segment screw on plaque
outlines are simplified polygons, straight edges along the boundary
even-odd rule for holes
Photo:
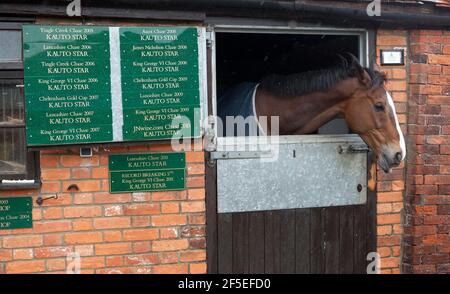
[[[357,186],[357,191],[360,192],[362,191],[362,186],[363,185],[359,184]]]

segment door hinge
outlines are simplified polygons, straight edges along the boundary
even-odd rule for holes
[[[212,27],[207,27],[206,32],[206,45],[209,49],[213,47],[214,43],[214,32]]]

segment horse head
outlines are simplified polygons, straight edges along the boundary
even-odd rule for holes
[[[390,172],[392,167],[398,166],[405,157],[406,153],[405,142],[398,120],[393,99],[384,86],[386,79],[385,75],[379,71],[363,68],[355,57],[351,54],[351,61],[345,64],[351,68],[354,77],[356,78],[358,85],[352,95],[348,100],[344,107],[344,113],[345,119],[350,129],[359,135],[371,148],[376,154],[378,163],[385,172]]]

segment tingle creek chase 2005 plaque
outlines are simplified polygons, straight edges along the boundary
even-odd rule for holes
[[[200,28],[190,27],[112,27],[90,26],[49,26],[27,25],[23,26],[27,145],[34,146],[150,140],[200,136],[200,127],[201,115],[200,106],[205,86],[201,77],[205,69],[202,64],[204,31]]]

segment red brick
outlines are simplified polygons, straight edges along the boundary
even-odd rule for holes
[[[437,64],[450,65],[450,56],[444,55],[432,54],[428,54],[428,63],[433,64]]]
[[[150,252],[151,250],[151,243],[148,241],[144,241],[140,242],[134,242],[133,245],[133,252],[136,253],[143,253]]]
[[[103,240],[106,242],[117,242],[122,241],[122,235],[121,231],[107,231],[103,232]]]
[[[76,181],[78,182],[71,181],[63,182],[63,189],[64,191],[68,191],[68,187],[72,185],[76,185],[78,187],[78,191],[81,192],[93,192],[100,191],[101,187],[101,182],[97,180],[83,180],[81,181]]]
[[[89,204],[93,203],[93,194],[91,193],[78,193],[74,195],[73,203],[76,204]]]
[[[207,272],[207,268],[206,263],[193,263],[189,264],[189,273],[192,274],[206,274]]]
[[[395,268],[399,266],[400,264],[400,258],[395,258],[395,257],[393,258],[382,258],[381,261],[381,268]]]
[[[106,217],[104,218],[98,218],[94,220],[94,227],[98,229],[108,229],[125,228],[129,228],[131,225],[131,221],[129,217]]]
[[[62,180],[69,179],[70,177],[70,169],[58,168],[56,169],[42,169],[41,172],[41,178],[45,180]]]
[[[71,178],[74,179],[90,179],[91,177],[91,168],[72,168],[71,171]]]
[[[437,230],[435,226],[415,226],[413,227],[414,233],[414,235],[418,236],[423,235],[436,234]]]
[[[44,246],[52,246],[61,245],[62,243],[62,235],[60,234],[47,234],[43,236],[44,244]]]
[[[407,44],[406,37],[404,36],[397,36],[383,35],[379,35],[378,33],[377,38],[377,46],[406,46]]]
[[[178,230],[175,228],[163,228],[159,230],[160,232],[160,238],[163,239],[169,239],[178,238]]]
[[[188,192],[188,199],[195,200],[201,200],[205,199],[205,189],[201,188],[202,189],[189,189]]]
[[[4,249],[0,249],[0,262],[2,262],[9,261],[13,259],[13,255],[12,250]]]
[[[25,236],[22,235],[18,236],[7,236],[3,237],[3,247],[6,248],[14,248],[33,247],[42,246],[43,244],[43,240],[42,236],[38,235],[30,236]]]
[[[62,218],[62,209],[59,207],[51,207],[42,210],[42,218],[45,219],[58,219]]]
[[[186,152],[186,161],[189,163],[203,163],[204,161],[204,153],[202,152]]]
[[[384,226],[379,225],[378,227],[377,225],[377,234],[378,236],[383,235],[388,235],[392,234],[392,226],[390,225],[382,225]]]
[[[80,264],[82,269],[92,269],[101,268],[105,266],[105,258],[103,257],[82,257],[81,260],[81,264]]]
[[[179,207],[179,203],[175,202],[173,203],[162,203],[161,206],[161,212],[164,213],[179,213],[180,209]]]
[[[153,266],[153,273],[156,274],[187,274],[188,272],[188,265],[186,264],[175,264],[173,265],[157,265]]]
[[[181,205],[181,211],[189,213],[190,212],[201,212],[205,211],[205,202],[203,201],[192,201],[188,202],[182,202]]]
[[[160,212],[160,208],[159,204],[133,204],[129,205],[126,205],[124,210],[124,214],[127,215],[144,215],[159,214]]]
[[[172,191],[156,192],[152,193],[152,200],[155,201],[162,201],[181,200],[186,199],[186,191],[182,190],[184,191]]]
[[[102,215],[102,208],[99,206],[81,206],[77,207],[65,207],[64,210],[64,217],[67,218],[93,217],[100,216]]]
[[[122,203],[131,202],[131,194],[119,194],[101,193],[95,193],[94,196],[94,202],[97,203]]]
[[[42,155],[41,153],[40,160],[40,165],[41,169],[50,168],[54,168],[58,167],[58,161],[59,157],[58,156],[50,155]]]
[[[188,223],[191,225],[201,225],[206,223],[206,217],[204,213],[200,213],[198,214],[190,214],[188,219]]]
[[[41,233],[58,232],[62,232],[71,230],[72,228],[71,222],[66,220],[62,221],[57,220],[59,221],[54,220],[56,221],[37,222],[33,224],[34,228],[33,229],[35,233]]]
[[[42,259],[40,258],[45,258],[64,257],[66,256],[73,251],[71,247],[63,246],[59,246],[57,247],[46,247],[36,248],[35,251],[35,258]]]
[[[199,251],[185,251],[180,253],[180,261],[183,262],[201,261],[205,261],[206,259],[206,252],[203,250]]]
[[[151,225],[150,216],[136,216],[132,217],[132,227],[137,228],[143,227],[147,227]]]
[[[92,230],[93,228],[93,223],[92,219],[82,219],[78,220],[74,220],[72,223],[74,232],[75,231],[81,231]]]
[[[123,258],[124,260],[123,256],[108,256],[110,257],[106,257],[106,266],[109,267],[116,267],[123,266],[124,263]]]
[[[66,268],[66,259],[64,258],[59,258],[57,259],[51,259],[46,261],[46,266],[49,272],[54,271],[65,270]]]
[[[173,263],[177,263],[178,261],[178,252],[161,252],[159,253],[160,257],[160,263],[162,264]]]
[[[60,162],[62,166],[67,167],[85,167],[98,166],[99,164],[99,156],[95,155],[91,157],[81,157],[78,155],[64,155],[60,157]]]
[[[200,176],[202,177],[188,177],[187,179],[186,186],[189,188],[197,188],[204,187],[205,185],[205,180],[204,176]]]
[[[123,232],[123,236],[124,240],[129,241],[153,240],[154,240],[158,238],[158,230],[156,229],[129,229],[131,230],[126,230]]]
[[[144,255],[137,255],[125,256],[124,261],[125,265],[130,266],[138,266],[156,264],[160,261],[157,254],[146,254]]]
[[[103,241],[102,234],[101,232],[83,232],[81,233],[66,233],[64,237],[66,244],[85,244],[98,243]]]
[[[381,192],[377,194],[378,201],[379,203],[386,202],[394,202],[403,201],[403,193],[401,192]]]
[[[437,207],[435,206],[428,205],[424,206],[420,206],[416,205],[414,208],[414,209],[417,214],[428,215],[435,215],[437,212]]]
[[[97,167],[92,169],[92,178],[96,178],[108,179],[109,175],[109,171],[108,167]]]
[[[14,259],[17,260],[23,259],[24,260],[32,259],[33,257],[33,249],[15,249],[13,252]]]
[[[381,247],[384,246],[400,245],[401,237],[402,236],[378,236],[377,239],[377,245]]]
[[[187,249],[189,247],[189,243],[187,239],[180,239],[176,240],[159,240],[153,241],[152,248],[153,251],[174,251]]]
[[[61,188],[61,182],[57,181],[51,181],[53,182],[47,181],[43,181],[41,188],[41,193],[53,193],[60,192]]]
[[[131,248],[131,243],[109,243],[107,244],[96,244],[95,247],[95,254],[98,255],[113,255],[126,254],[131,253],[132,249]]]
[[[206,239],[204,238],[191,238],[193,239],[189,239],[189,248],[194,249],[202,249],[206,248]]]
[[[152,216],[152,225],[155,226],[168,226],[179,225],[183,225],[187,223],[186,216],[184,215],[162,215],[158,216]]]
[[[427,184],[450,184],[450,175],[425,175],[424,178],[424,183]]]
[[[20,261],[10,262],[6,264],[6,273],[11,274],[18,274],[31,273],[44,272],[45,270],[45,261],[43,260],[32,260],[28,261]]]
[[[107,205],[109,206],[104,206],[104,216],[118,216],[123,215],[123,209],[122,205]]]

